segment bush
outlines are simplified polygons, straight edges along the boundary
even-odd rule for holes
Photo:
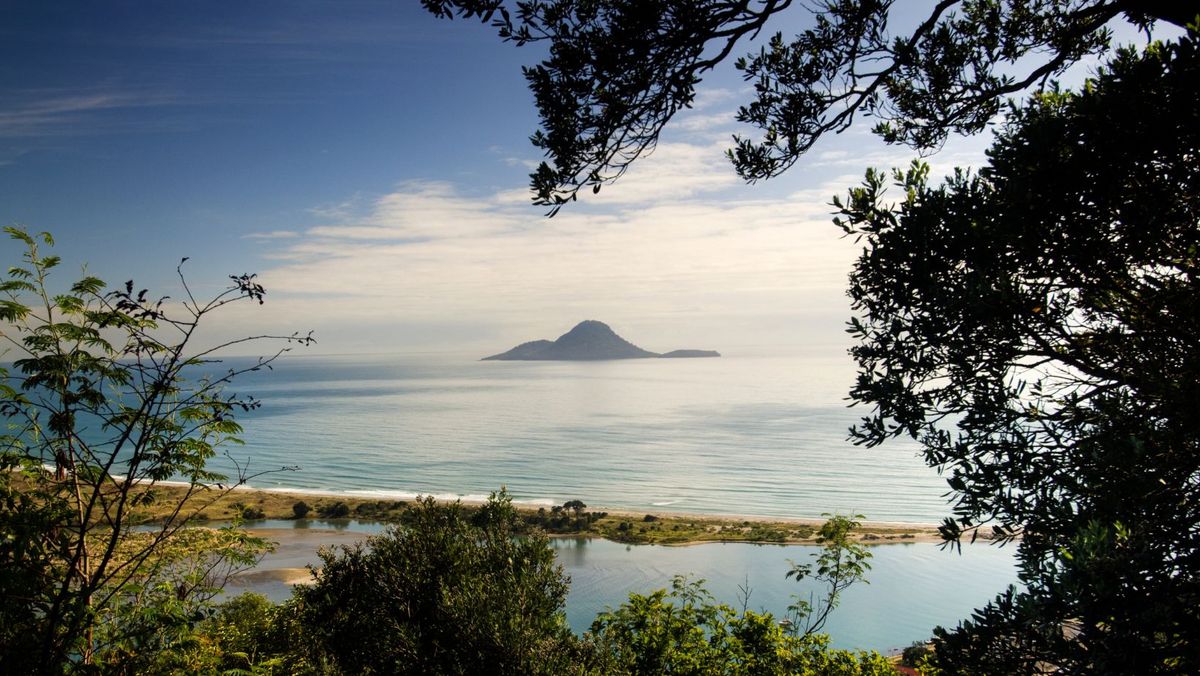
[[[326,504],[318,506],[318,512],[322,517],[329,518],[345,518],[349,516],[350,512],[350,507],[344,502],[340,501],[331,505]]]
[[[901,661],[904,666],[915,668],[928,656],[932,655],[932,649],[927,643],[917,641],[902,651]]]
[[[368,545],[322,551],[323,566],[314,585],[295,590],[302,625],[317,628],[309,639],[316,658],[329,660],[345,673],[453,674],[474,673],[509,674],[554,674],[566,672],[581,654],[562,614],[568,583],[544,533],[513,538],[519,518],[503,490],[472,515],[459,504],[440,505],[428,497],[410,509],[406,523],[370,540]]]
[[[726,605],[716,604],[700,583],[676,577],[671,591],[659,590],[647,595],[632,594],[627,602],[617,609],[599,614],[590,631],[597,653],[596,662],[600,672],[607,674],[752,674],[756,675],[813,674],[840,676],[894,676],[895,672],[883,657],[873,652],[855,652],[830,649],[826,635],[795,636],[784,632],[772,615],[747,610],[740,613]]]
[[[306,517],[311,509],[303,500],[295,502],[292,508],[295,518],[302,519]]]

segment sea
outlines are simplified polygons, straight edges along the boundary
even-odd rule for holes
[[[241,415],[244,445],[229,447],[211,466],[231,474],[245,469],[251,486],[409,499],[417,495],[481,499],[504,486],[519,503],[550,506],[578,498],[593,508],[783,517],[819,518],[828,513],[860,514],[870,521],[936,523],[949,513],[944,480],[924,464],[914,443],[904,438],[871,450],[848,442],[848,429],[866,410],[849,407],[845,397],[853,378],[852,364],[843,352],[808,354],[736,354],[704,359],[648,359],[590,362],[526,362],[478,361],[478,356],[444,354],[327,356],[285,355],[270,369],[243,375],[231,390],[259,398],[262,407]],[[219,368],[245,365],[234,359]]]
[[[871,450],[848,442],[848,429],[867,411],[849,406],[845,396],[854,378],[853,365],[843,351],[818,350],[787,355],[764,349],[705,359],[654,359],[590,362],[480,362],[479,355],[445,354],[322,356],[287,354],[268,369],[243,375],[231,389],[260,399],[261,407],[241,415],[244,445],[229,447],[211,466],[228,472],[249,471],[251,487],[407,499],[420,495],[477,500],[503,487],[521,504],[549,506],[577,498],[593,509],[778,517],[819,518],[826,514],[859,514],[869,521],[935,524],[950,513],[944,480],[923,462],[914,442],[903,438]],[[967,546],[959,553],[920,543],[876,546],[867,583],[851,587],[826,627],[835,647],[893,650],[928,637],[935,626],[952,626],[1016,580],[1013,547]],[[629,595],[666,587],[677,573],[705,580],[716,601],[784,614],[793,597],[819,591],[784,578],[792,563],[810,560],[814,547],[714,543],[687,547],[631,546],[599,540],[559,540],[553,545],[572,582],[566,613],[575,631],[586,631],[597,612],[621,604]],[[380,525],[356,524],[365,533],[379,531]],[[231,360],[218,368],[246,366],[246,361]],[[289,591],[261,589],[279,598]]]

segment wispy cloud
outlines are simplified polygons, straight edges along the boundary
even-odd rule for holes
[[[99,116],[108,111],[174,104],[172,97],[164,94],[151,94],[116,91],[71,91],[35,90],[10,92],[0,100],[0,137],[23,137],[77,135],[114,128],[112,124],[100,121]]]
[[[689,198],[736,186],[740,183],[724,156],[726,141],[720,140],[703,143],[660,143],[650,156],[645,157],[633,165],[625,177],[615,184],[604,188],[594,199],[597,203],[607,205],[656,205]]]
[[[488,235],[519,226],[520,216],[505,209],[504,195],[469,198],[460,194],[451,183],[437,181],[412,181],[401,184],[395,191],[375,199],[366,213],[356,214],[345,204],[340,211],[341,222],[309,229],[306,234],[313,237],[358,240],[426,240]]]
[[[273,230],[275,231],[249,233],[242,236],[242,239],[263,240],[270,240],[293,239],[300,236],[299,232],[291,230]]]

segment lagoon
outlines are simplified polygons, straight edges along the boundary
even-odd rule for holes
[[[628,545],[592,538],[553,538],[551,544],[571,583],[566,603],[567,621],[577,634],[587,630],[598,613],[623,603],[631,592],[644,594],[669,586],[675,574],[702,580],[717,601],[739,608],[749,589],[746,607],[784,617],[794,594],[805,597],[817,588],[784,578],[791,561],[803,563],[820,550],[815,546],[718,543],[684,546]],[[952,626],[1016,580],[1012,546],[1002,548],[983,544],[965,545],[961,554],[927,543],[872,545],[868,583],[851,586],[824,628],[837,648],[895,650],[927,638],[936,625]],[[348,544],[384,528],[380,523],[343,521],[336,530],[329,527],[337,522],[256,522],[282,544],[278,550],[265,558],[255,574],[234,582],[228,592],[259,591],[280,602],[290,596],[290,587],[268,571],[293,571],[319,562],[314,550],[321,544]]]

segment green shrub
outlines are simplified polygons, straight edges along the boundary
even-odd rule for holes
[[[918,667],[926,657],[932,655],[932,650],[930,646],[924,642],[917,641],[903,650],[901,658],[903,665],[914,668]]]
[[[895,671],[880,654],[872,652],[856,652],[831,649],[825,635],[796,636],[786,633],[770,614],[748,611],[738,612],[728,606],[714,603],[712,597],[699,583],[676,577],[671,591],[659,590],[647,595],[632,594],[627,602],[616,609],[600,614],[592,625],[591,634],[597,655],[594,659],[601,674],[707,674],[781,676],[788,674],[820,674],[824,676],[894,676]]]
[[[323,564],[315,585],[295,589],[301,625],[311,628],[309,642],[316,657],[333,662],[343,673],[435,674],[557,674],[571,671],[583,656],[562,614],[568,584],[545,535],[536,532],[521,538],[513,537],[519,518],[503,490],[472,515],[458,503],[442,506],[429,497],[410,509],[405,524],[370,540],[368,545],[322,551]]]
[[[327,504],[318,506],[318,512],[322,517],[329,518],[344,518],[349,516],[350,512],[349,506],[344,501],[340,501],[331,505]]]

